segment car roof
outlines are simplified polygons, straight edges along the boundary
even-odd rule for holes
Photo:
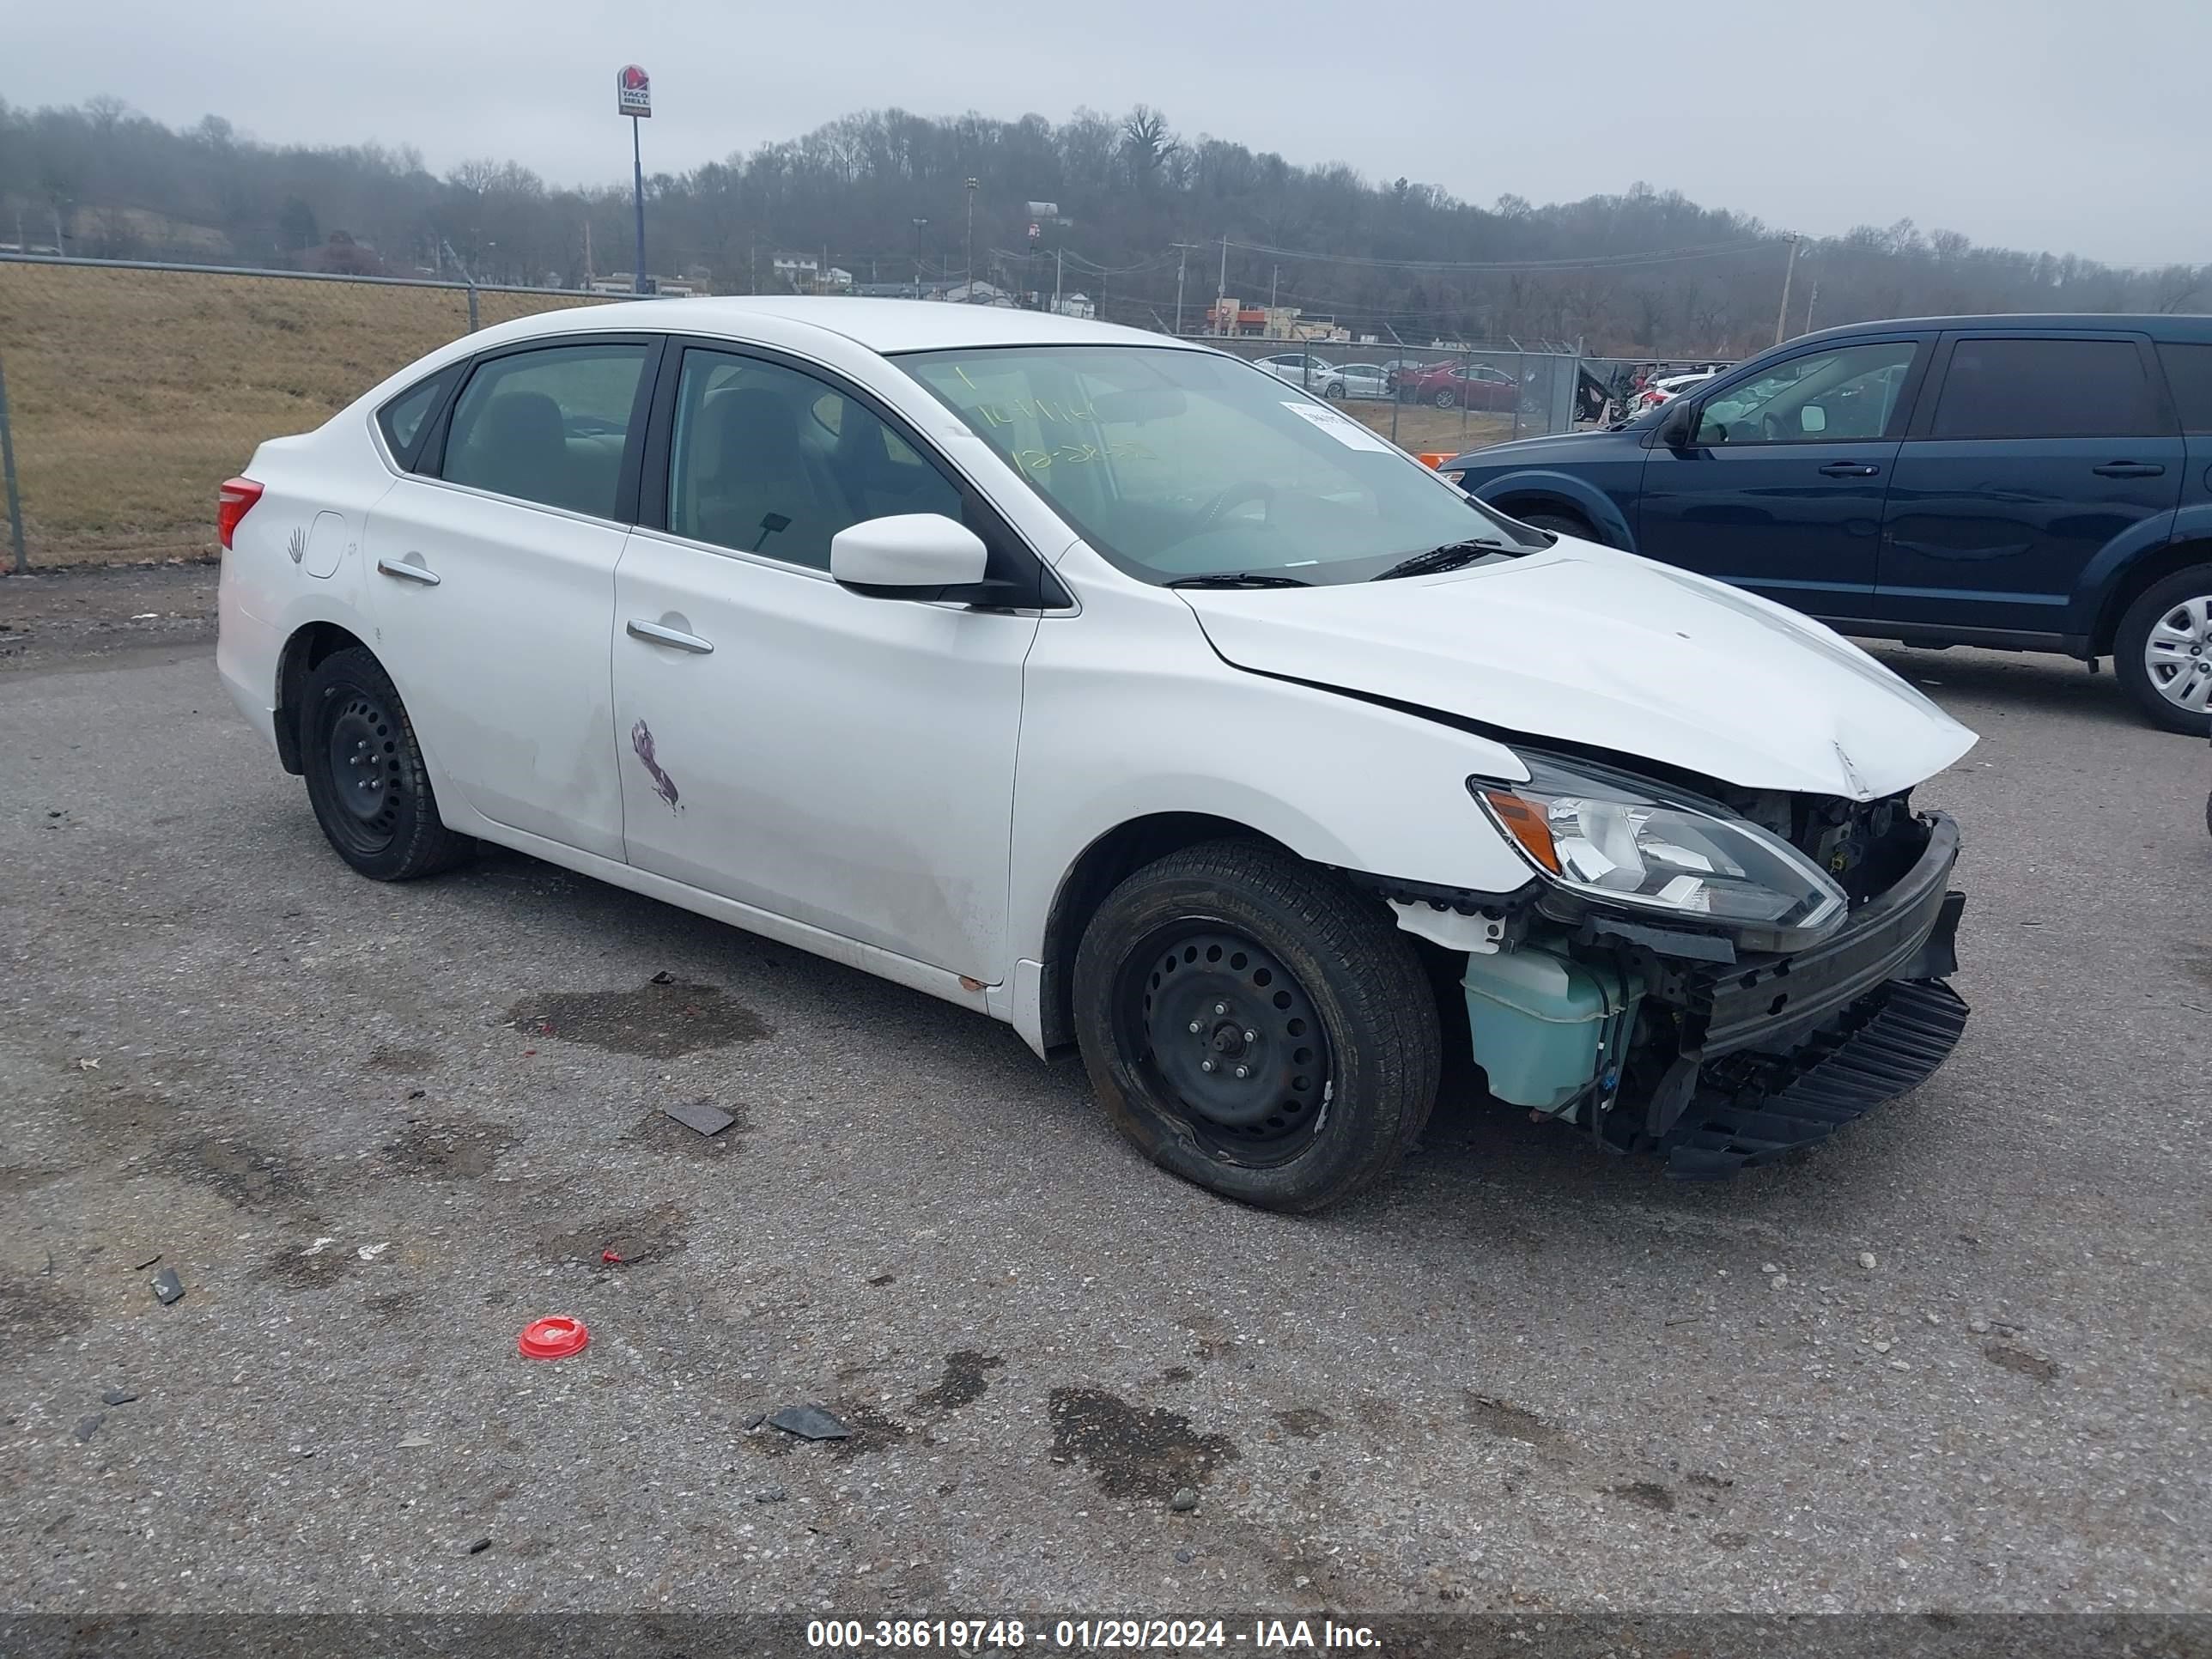
[[[1042,344],[1133,345],[1205,349],[1201,340],[1181,341],[1151,331],[1007,307],[899,299],[826,296],[710,296],[565,307],[503,325],[499,332],[507,341],[553,333],[636,328],[754,340],[767,323],[775,335],[787,337],[793,324],[842,337],[880,354],[975,347]]]
[[[2212,341],[2212,315],[2158,313],[1990,313],[1878,319],[1841,325],[1784,343],[1798,346],[1808,341],[1897,331],[1969,331],[2009,330],[2140,332],[2166,339]]]

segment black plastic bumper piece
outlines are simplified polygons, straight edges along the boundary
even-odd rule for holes
[[[1690,1180],[1717,1180],[1826,1138],[1878,1105],[1916,1088],[1938,1068],[1957,1043],[1970,1011],[1962,998],[1940,980],[1891,981],[1844,1030],[1823,1035],[1790,1055],[1773,1058],[1729,1090],[1703,1083],[1657,1149],[1667,1157],[1669,1176]]]
[[[1707,1060],[1743,1048],[1785,1053],[1888,981],[1914,976],[1931,937],[1954,933],[1962,902],[1947,892],[1948,880],[1959,855],[1960,838],[1955,823],[1944,814],[1929,814],[1929,839],[1912,869],[1888,890],[1863,907],[1831,938],[1803,951],[1715,975],[1705,1011],[1707,1023],[1699,1048]]]

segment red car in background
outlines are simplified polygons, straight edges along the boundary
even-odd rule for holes
[[[1396,377],[1399,397],[1442,408],[1462,407],[1472,410],[1511,411],[1518,402],[1519,385],[1509,372],[1486,365],[1470,365],[1449,361],[1416,369],[1401,368]]]

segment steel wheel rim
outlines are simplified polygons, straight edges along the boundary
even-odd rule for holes
[[[2143,664],[2151,684],[2166,701],[2191,714],[2212,713],[2212,595],[2185,599],[2170,607],[2153,622],[2143,647]]]
[[[392,843],[407,791],[398,750],[400,734],[398,721],[379,699],[356,690],[339,700],[326,722],[323,756],[331,800],[338,810],[331,816],[335,830],[351,848],[363,854],[380,853]]]
[[[1160,1099],[1169,1103],[1200,1147],[1216,1159],[1255,1167],[1282,1165],[1307,1152],[1324,1127],[1334,1093],[1331,1051],[1317,1008],[1282,959],[1228,922],[1193,917],[1155,929],[1125,960],[1115,1003],[1116,1039]]]

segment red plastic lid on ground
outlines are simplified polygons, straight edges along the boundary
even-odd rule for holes
[[[571,1316],[557,1316],[537,1319],[524,1328],[518,1340],[518,1349],[522,1356],[535,1359],[556,1359],[579,1353],[588,1343],[589,1334],[582,1322]]]

